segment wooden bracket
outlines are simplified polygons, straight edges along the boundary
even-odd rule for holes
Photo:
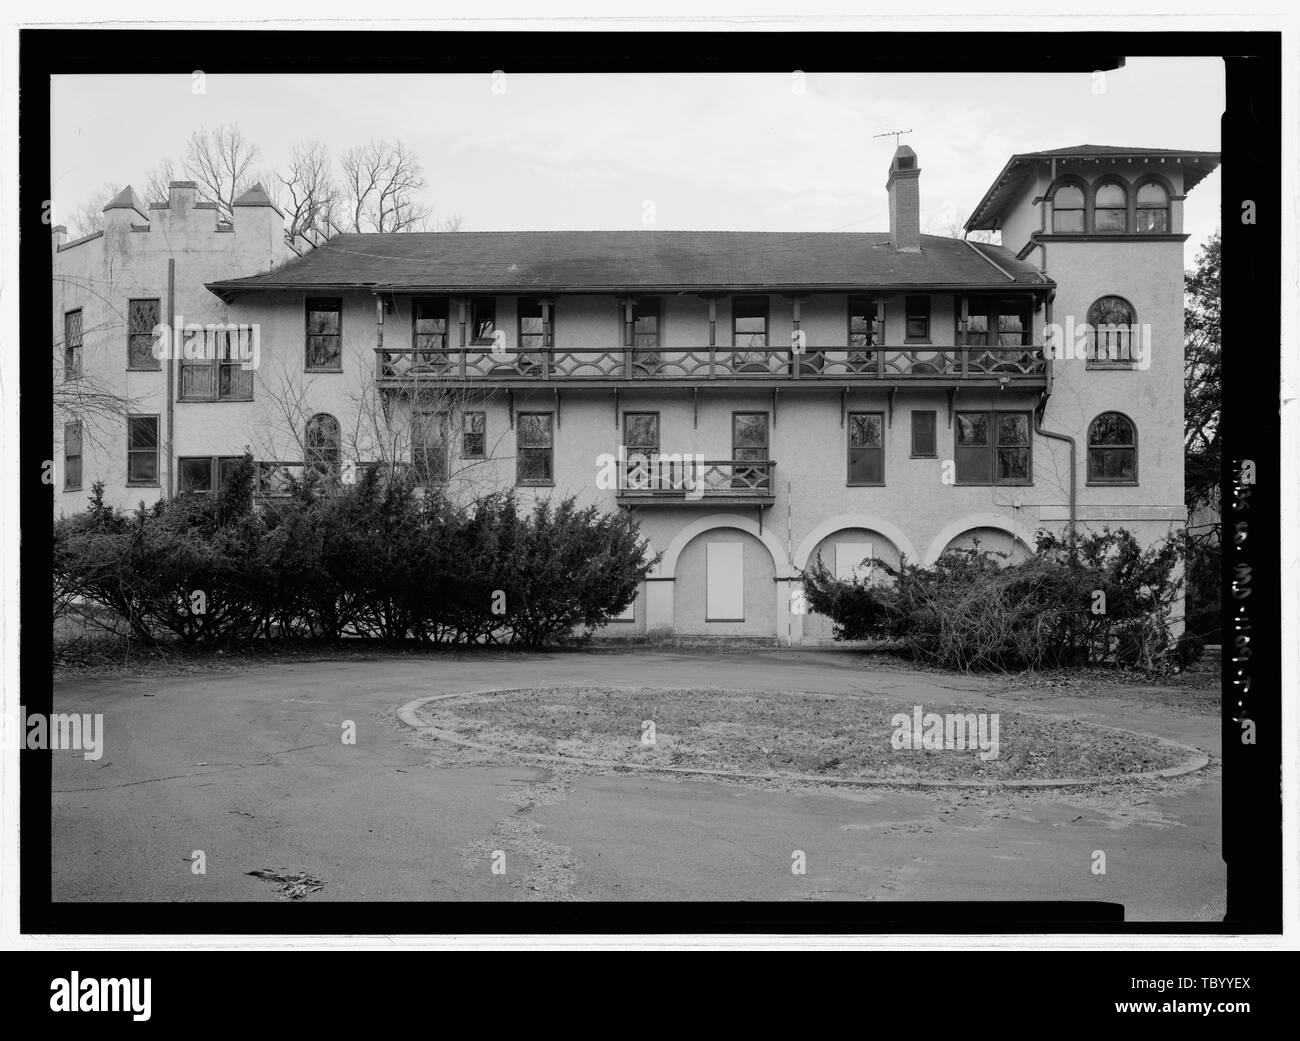
[[[698,429],[698,403],[699,397],[698,390],[698,386],[692,387],[693,393],[693,429]]]
[[[895,384],[890,386],[888,393],[887,404],[887,425],[892,429],[892,420],[894,409],[894,402],[897,391],[897,385]]]
[[[554,390],[555,405],[556,425],[557,430],[561,427],[561,395],[559,387],[555,387]]]
[[[845,424],[846,414],[846,407],[848,391],[848,387],[846,386],[841,388],[840,426],[843,428]]]
[[[775,429],[777,425],[777,410],[779,391],[780,388],[774,388],[772,394],[772,421],[773,429]]]
[[[617,430],[619,426],[619,387],[613,387],[613,394],[614,412],[613,417],[615,429]]]
[[[947,393],[948,400],[947,421],[948,429],[951,430],[953,421],[955,398],[959,388],[955,387],[950,387]]]

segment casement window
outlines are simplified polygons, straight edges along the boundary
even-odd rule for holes
[[[1120,485],[1136,485],[1138,481],[1136,427],[1128,417],[1117,411],[1099,414],[1088,427],[1087,480],[1089,484]]]
[[[417,412],[412,418],[412,461],[416,482],[421,485],[445,484],[449,476],[449,415],[445,412]]]
[[[79,378],[83,372],[82,361],[83,339],[83,313],[80,308],[65,313],[64,332],[64,379]]]
[[[1087,315],[1089,329],[1086,368],[1114,368],[1129,369],[1133,368],[1132,337],[1136,324],[1136,311],[1128,301],[1118,296],[1106,296],[1098,299],[1090,306]]]
[[[660,444],[659,417],[658,412],[625,412],[623,418],[623,442],[626,452],[626,481],[629,487],[643,487],[651,478],[651,460],[659,451]]]
[[[313,416],[307,422],[305,432],[305,463],[308,470],[313,471],[323,478],[337,478],[341,471],[341,439],[339,422],[331,415],[322,413]]]
[[[971,346],[988,347],[1012,347],[1029,345],[1032,341],[1032,304],[1028,298],[1010,297],[1005,298],[972,296],[967,301],[966,343]]]
[[[496,300],[492,297],[481,296],[472,298],[469,302],[469,343],[473,346],[493,346],[496,329]]]
[[[205,457],[181,457],[177,460],[178,466],[178,491],[182,494],[211,494],[224,488],[233,474],[243,462],[243,456]]]
[[[545,486],[554,485],[553,413],[524,413],[516,415],[516,437],[517,485]]]
[[[341,371],[341,323],[342,303],[341,298],[308,298],[306,302],[306,369],[310,371]]]
[[[734,412],[732,418],[732,487],[764,491],[770,488],[769,445],[769,418],[767,412]]]
[[[128,368],[135,370],[160,370],[162,361],[154,355],[154,329],[159,323],[160,300],[156,299],[130,299],[128,303]]]
[[[1128,192],[1123,184],[1113,181],[1106,181],[1096,185],[1094,197],[1094,211],[1093,230],[1098,233],[1126,233],[1128,229]]]
[[[937,458],[937,443],[936,439],[937,415],[935,411],[914,410],[911,414],[911,458]]]
[[[159,416],[127,416],[127,485],[157,486],[159,482]]]
[[[543,300],[535,298],[519,298],[518,303],[518,349],[520,353],[537,354],[543,351],[553,343],[554,313],[554,304],[548,308]]]
[[[905,297],[905,338],[907,342],[930,342],[931,298],[927,295],[910,295]]]
[[[79,490],[82,486],[82,425],[80,420],[64,423],[64,490]]]
[[[185,333],[179,363],[179,399],[186,401],[253,401],[253,370],[243,367],[250,353],[241,340],[252,333],[246,326],[239,329],[219,329]],[[202,336],[202,343],[193,344],[193,336]]]
[[[1136,193],[1136,232],[1141,233],[1166,233],[1170,231],[1169,194],[1162,184],[1152,181],[1139,186]]]
[[[883,332],[875,299],[867,296],[851,295],[848,299],[848,323],[847,344],[849,348],[848,360],[850,371],[861,371],[874,364],[875,360],[874,348],[880,346],[883,340]]]
[[[1086,231],[1086,199],[1083,187],[1073,183],[1060,184],[1052,195],[1052,232],[1057,233],[1082,233]]]
[[[482,411],[468,411],[461,414],[461,422],[462,444],[461,454],[463,459],[481,459],[486,457],[486,413]]]
[[[883,456],[883,412],[851,412],[848,416],[848,468],[847,483],[851,486],[884,485]]]
[[[1031,434],[1031,414],[1027,412],[988,412],[956,412],[955,451],[956,483],[960,485],[1027,485],[1032,483]]]
[[[412,346],[416,353],[415,365],[422,368],[439,368],[446,365],[447,358],[449,315],[449,301],[445,298],[417,298],[413,301],[412,318]]]
[[[768,341],[768,298],[764,296],[742,296],[733,298],[731,304],[733,332],[733,347],[742,349],[767,347]]]

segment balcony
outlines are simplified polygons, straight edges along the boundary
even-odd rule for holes
[[[613,348],[554,348],[544,351],[494,353],[485,347],[438,351],[376,347],[378,385],[392,389],[404,389],[423,382],[436,385],[471,384],[515,388],[538,385],[611,387],[650,383],[700,384],[714,383],[732,386],[865,385],[997,386],[1009,382],[1029,390],[1047,386],[1049,367],[1041,346],[925,346],[854,348],[842,346],[811,347],[794,357],[788,347],[733,348],[704,347],[685,350]]]
[[[635,457],[627,463],[623,481],[616,493],[616,502],[622,506],[696,505],[771,506],[774,500],[774,461],[728,459],[695,461],[689,456],[681,457],[663,457],[638,463]]]

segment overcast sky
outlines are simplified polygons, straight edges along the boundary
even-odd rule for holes
[[[106,182],[142,186],[148,171],[163,157],[179,158],[193,129],[235,122],[259,148],[261,169],[282,168],[293,142],[317,137],[336,153],[372,138],[403,139],[421,158],[437,216],[460,215],[465,230],[613,229],[642,227],[646,201],[654,203],[655,228],[696,230],[879,231],[888,229],[885,178],[895,139],[871,135],[911,128],[903,140],[919,154],[924,231],[941,232],[948,221],[965,219],[1012,153],[1087,143],[1218,151],[1224,68],[1218,59],[1135,59],[1107,76],[1104,93],[1095,93],[1092,75],[902,75],[808,74],[797,93],[791,75],[506,75],[504,93],[493,93],[489,76],[206,76],[206,94],[194,95],[189,76],[56,77],[52,83],[52,195],[59,220]],[[1185,212],[1188,267],[1199,244],[1219,225],[1219,177],[1216,172],[1190,193]]]

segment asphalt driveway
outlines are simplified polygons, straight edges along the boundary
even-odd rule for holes
[[[68,680],[55,687],[55,711],[104,713],[104,754],[97,762],[69,752],[54,755],[53,894],[56,901],[263,901],[284,899],[278,887],[248,871],[304,872],[325,884],[307,900],[839,900],[1092,899],[1123,903],[1129,920],[1215,920],[1223,914],[1225,879],[1220,842],[1221,791],[1217,764],[1184,778],[1083,789],[1002,791],[803,788],[544,767],[504,762],[441,746],[399,722],[398,708],[426,695],[484,688],[602,684],[839,691],[906,704],[944,704],[1067,715],[1153,734],[1219,754],[1217,719],[1126,695],[997,694],[992,681],[911,671],[865,670],[848,651],[747,650],[640,651],[297,662],[163,678]],[[790,870],[797,850],[805,857],[806,874]],[[1106,854],[1106,874],[1092,871],[1098,850]],[[196,850],[204,856],[206,873],[191,871]],[[356,743],[341,739],[350,720]]]

